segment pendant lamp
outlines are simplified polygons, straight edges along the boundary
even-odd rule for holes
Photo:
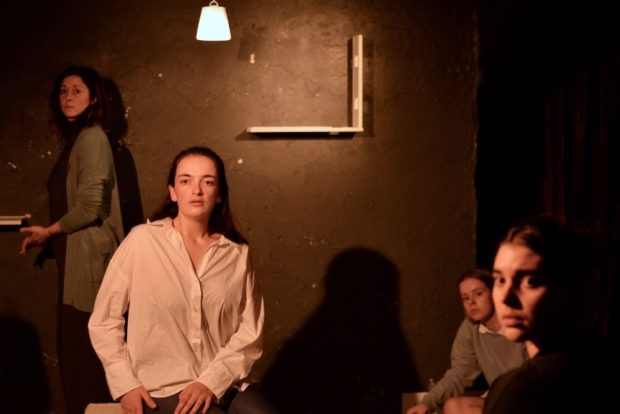
[[[220,6],[219,5],[216,0],[212,0],[208,6],[202,8],[196,36],[196,40],[207,41],[226,41],[231,39],[231,34],[225,8]]]

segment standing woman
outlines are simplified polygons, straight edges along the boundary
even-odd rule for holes
[[[59,277],[58,346],[59,365],[68,414],[82,414],[88,403],[109,401],[110,397],[105,386],[105,378],[88,338],[87,323],[108,262],[123,237],[119,200],[111,146],[104,129],[108,115],[101,77],[93,68],[79,66],[71,66],[62,71],[55,79],[50,101],[51,116],[49,126],[51,134],[58,142],[62,150],[48,180],[48,187],[51,225],[25,227],[21,231],[29,234],[23,241],[20,253],[24,255],[32,247],[44,247],[37,260],[40,264],[51,251],[56,259]]]
[[[97,298],[89,326],[92,343],[103,364],[112,396],[120,400],[124,414],[139,414],[152,411],[156,405],[158,414],[233,413],[273,413],[271,406],[244,381],[262,352],[264,308],[251,263],[247,243],[235,228],[229,206],[228,188],[222,159],[209,148],[193,147],[180,152],[174,159],[168,177],[168,196],[149,223],[134,227],[112,258]],[[126,342],[124,313],[128,310],[128,324]]]

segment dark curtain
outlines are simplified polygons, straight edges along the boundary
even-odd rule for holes
[[[599,271],[593,276],[594,288],[590,296],[584,288],[584,300],[590,301],[591,312],[589,316],[591,327],[601,333],[618,337],[620,290],[620,61],[618,56],[588,66],[570,80],[562,83],[548,101],[545,110],[545,143],[546,171],[543,184],[543,200],[546,211],[565,218],[569,224],[586,234],[595,242],[598,255]]]

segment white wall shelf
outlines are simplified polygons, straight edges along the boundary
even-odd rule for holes
[[[351,100],[350,104],[352,125],[348,126],[335,127],[331,126],[253,126],[247,127],[246,132],[258,135],[264,134],[269,135],[294,134],[326,134],[330,135],[351,134],[364,131],[363,126],[363,36],[359,34],[352,37],[352,48],[351,71],[352,75]]]

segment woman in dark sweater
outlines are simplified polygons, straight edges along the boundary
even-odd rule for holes
[[[617,412],[617,407],[612,406],[612,392],[618,389],[617,353],[605,340],[587,335],[581,323],[588,299],[588,287],[593,277],[589,263],[590,256],[582,240],[561,223],[549,217],[541,217],[526,221],[510,229],[500,243],[494,262],[494,282],[493,295],[495,308],[507,338],[512,341],[525,341],[529,355],[532,359],[521,367],[499,378],[494,384],[485,403],[484,413],[580,413],[587,412],[606,413]]]

